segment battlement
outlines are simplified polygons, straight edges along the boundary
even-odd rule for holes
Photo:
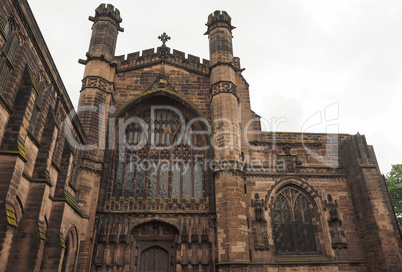
[[[95,13],[95,17],[90,16],[89,19],[89,20],[94,22],[100,17],[106,16],[114,20],[118,24],[122,22],[122,18],[120,16],[120,11],[112,5],[110,4],[101,4],[96,8]]]
[[[211,30],[215,27],[212,27],[216,24],[220,26],[227,27],[230,31],[235,28],[231,23],[231,18],[226,11],[224,11],[216,10],[215,12],[210,14],[208,17],[208,19],[206,25],[208,26],[208,30],[206,34],[208,34],[210,30]]]
[[[140,52],[134,52],[127,55],[118,56],[115,58],[117,62],[119,70],[129,70],[139,68],[144,66],[161,62],[163,57],[164,62],[170,64],[189,70],[200,73],[205,74],[209,73],[209,60],[203,59],[201,63],[200,58],[190,54],[187,54],[187,58],[185,53],[178,50],[173,49],[172,54],[169,47],[157,47],[155,52],[155,48],[147,49]]]

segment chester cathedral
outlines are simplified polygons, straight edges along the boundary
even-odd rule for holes
[[[262,131],[261,119],[250,107],[250,93],[239,58],[234,56],[232,43],[233,19],[224,11],[216,11],[206,16],[206,32],[209,42],[209,61],[168,47],[169,36],[165,33],[159,36],[161,46],[120,56],[115,55],[118,33],[123,31],[120,11],[111,5],[100,4],[89,18],[92,30],[86,58],[78,61],[85,66],[78,108],[74,108],[30,8],[26,0],[2,0],[0,8],[0,271],[14,272],[45,271],[143,272],[270,271],[327,272],[402,271],[402,242],[384,179],[380,172],[373,147],[367,143],[364,135]]]

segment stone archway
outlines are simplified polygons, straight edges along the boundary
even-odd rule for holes
[[[135,267],[134,271],[141,272],[160,272],[175,271],[176,244],[179,232],[177,228],[167,223],[160,221],[149,221],[151,222],[144,223],[134,228],[132,232],[135,251],[134,249],[133,253],[134,255],[132,259],[135,260]]]

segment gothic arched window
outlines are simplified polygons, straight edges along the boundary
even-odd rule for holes
[[[308,195],[294,187],[288,186],[280,190],[273,205],[273,227],[275,248],[278,254],[300,254],[317,253],[317,247],[315,237],[313,221],[314,221],[314,209],[313,202]]]
[[[183,112],[172,106],[161,105],[144,107],[131,117],[125,119],[124,139],[118,139],[118,154],[115,160],[115,176],[113,184],[112,196],[118,199],[123,196],[127,200],[130,196],[137,200],[141,198],[154,200],[158,198],[163,200],[167,198],[171,199],[175,198],[180,199],[184,198],[188,201],[194,197],[196,201],[205,196],[205,161],[207,154],[207,144],[205,131],[202,127],[199,119],[189,117],[188,112]]]

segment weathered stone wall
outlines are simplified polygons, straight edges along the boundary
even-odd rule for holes
[[[0,207],[2,215],[0,221],[0,250],[1,260],[0,271],[39,271],[44,262],[62,263],[64,249],[61,242],[61,237],[66,237],[68,230],[74,225],[81,229],[84,219],[79,207],[75,203],[76,190],[68,184],[74,184],[71,180],[78,170],[72,167],[73,158],[81,155],[74,147],[69,148],[69,143],[64,138],[64,126],[70,127],[75,141],[83,143],[84,137],[81,126],[76,118],[65,124],[66,116],[72,111],[73,107],[36,23],[26,1],[3,1],[0,7],[0,47],[3,51],[0,60],[0,70],[2,74],[2,87],[0,91],[0,177]],[[15,37],[19,38],[14,59],[9,58],[10,42]],[[8,21],[12,22],[12,29],[8,35],[3,31]],[[9,73],[4,73],[6,65],[12,69]],[[48,247],[53,249],[50,255],[46,253]],[[57,207],[58,203],[62,204],[62,210]],[[55,187],[59,188],[56,194]]]

